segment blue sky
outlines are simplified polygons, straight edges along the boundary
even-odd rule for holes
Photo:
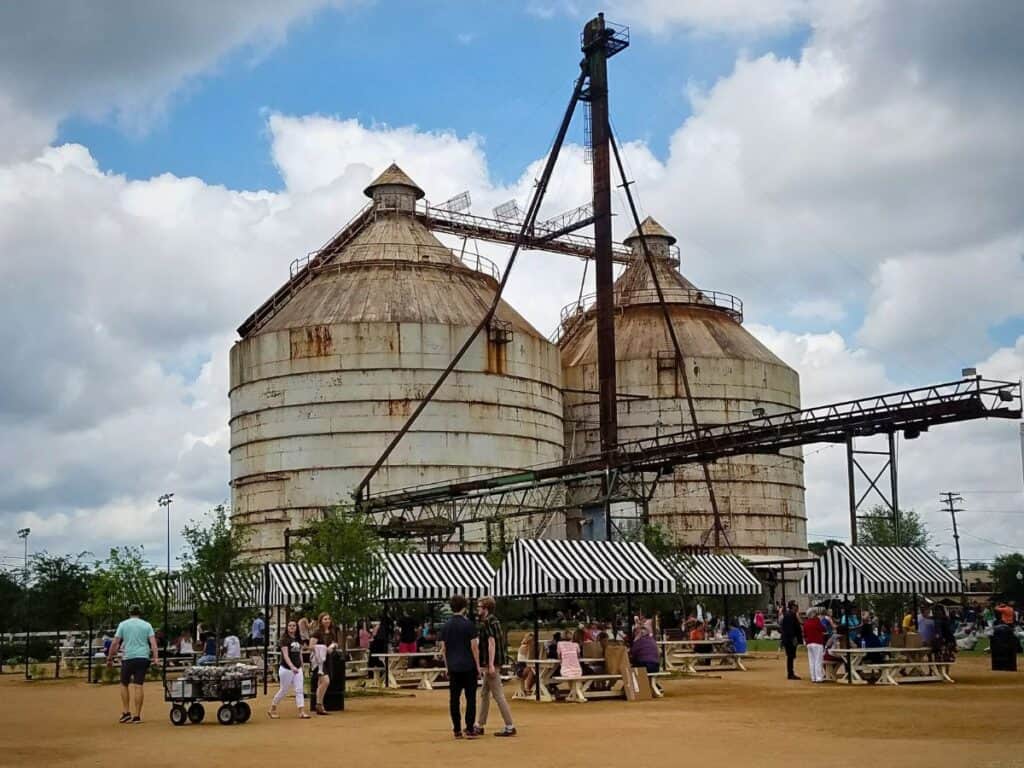
[[[579,20],[562,15],[542,18],[509,4],[492,4],[485,13],[466,14],[464,2],[433,3],[427,13],[419,2],[399,2],[322,10],[291,27],[284,43],[265,53],[246,47],[227,54],[215,69],[191,81],[187,87],[169,97],[167,110],[143,131],[125,131],[117,119],[72,116],[61,122],[58,140],[86,144],[102,168],[139,180],[167,172],[237,189],[278,189],[283,185],[270,157],[266,123],[267,110],[295,115],[320,114],[359,119],[363,124],[415,125],[424,131],[449,131],[482,136],[494,182],[505,183],[518,177],[527,163],[542,155],[553,134],[579,63]],[[706,88],[731,70],[740,51],[753,58],[769,51],[780,57],[797,56],[808,31],[803,27],[749,40],[721,35],[655,35],[633,28],[633,46],[613,60],[610,71],[614,124],[625,140],[644,139],[658,157],[664,157],[669,137],[690,114],[686,83]],[[581,123],[574,124],[575,140],[581,140]]]

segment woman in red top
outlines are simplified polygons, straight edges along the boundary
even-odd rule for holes
[[[825,628],[818,616],[817,608],[808,608],[805,620],[802,627],[805,644],[807,648],[810,677],[813,683],[825,682],[823,663],[825,636]]]

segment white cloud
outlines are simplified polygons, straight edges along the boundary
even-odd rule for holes
[[[0,159],[31,159],[55,134],[57,121],[72,113],[98,118],[113,114],[125,129],[139,131],[164,110],[169,98],[196,77],[211,70],[227,52],[247,44],[255,57],[281,42],[289,26],[335,0],[221,0],[213,4],[188,0],[182,2],[135,4],[129,13],[117,0],[101,0],[89,3],[2,3],[0,11]]]
[[[52,137],[54,115],[89,108],[146,113],[238,41],[273,40],[312,5],[298,3],[278,12],[267,6],[220,38],[203,33],[180,62],[161,48],[164,68],[125,86],[136,51],[76,82],[76,91],[38,95],[40,79],[66,72],[90,49],[85,43],[53,64],[18,63],[28,85],[13,90],[0,75],[0,117],[19,143],[0,162],[0,299],[9,319],[0,329],[8,363],[0,369],[0,423],[6,434],[0,449],[0,515],[39,531],[34,543],[59,550],[138,539],[160,551],[162,520],[153,500],[167,489],[180,493],[176,513],[187,517],[227,497],[226,365],[233,328],[286,278],[289,261],[319,246],[363,205],[362,187],[389,162],[397,161],[438,201],[469,188],[481,213],[512,197],[525,205],[541,167],[538,159],[508,186],[492,183],[482,139],[319,116],[269,116],[271,153],[286,183],[284,192],[241,192],[170,174],[139,182],[102,172],[86,147],[38,148]],[[732,74],[694,96],[695,113],[673,136],[664,162],[640,142],[623,150],[644,207],[680,238],[684,272],[701,286],[742,294],[755,316],[787,319],[788,329],[750,323],[749,328],[801,372],[805,404],[816,404],[924,383],[936,368],[953,371],[972,359],[986,375],[1018,379],[1024,366],[1024,341],[993,351],[987,336],[990,325],[1020,315],[1023,202],[1015,189],[1023,167],[1021,80],[1012,76],[1021,55],[1009,20],[967,9],[920,14],[911,5],[862,3],[847,15],[815,16],[815,31],[799,59],[739,59]],[[1002,488],[1021,479],[1015,423],[983,422],[936,429],[904,447],[901,495],[907,505],[930,511],[942,486]],[[560,305],[576,297],[583,265],[570,259],[523,253],[507,296],[544,333],[552,329]],[[809,530],[830,533],[846,531],[845,469],[841,449],[807,451]],[[589,198],[589,170],[579,146],[564,151],[542,216],[572,208]],[[864,321],[856,335],[802,332],[801,320],[818,329],[844,315]],[[969,522],[973,535],[1013,542],[1004,517]],[[969,55],[950,43],[950,31],[960,29],[968,42],[997,41]],[[765,25],[782,15],[803,13],[795,4],[764,4]],[[691,17],[739,7],[690,4]],[[507,249],[483,245],[480,252],[502,262]],[[620,238],[632,225],[621,214],[614,223]],[[691,24],[681,15],[665,27]]]
[[[829,323],[837,323],[845,318],[846,312],[840,303],[829,299],[811,299],[797,302],[789,311],[789,315],[798,320],[819,320]]]

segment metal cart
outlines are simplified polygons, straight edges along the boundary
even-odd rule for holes
[[[167,683],[165,687],[165,701],[172,704],[169,715],[171,722],[176,726],[182,726],[189,722],[199,724],[204,720],[206,712],[202,702],[221,702],[216,714],[217,721],[222,725],[247,722],[253,712],[246,700],[255,698],[257,694],[257,669],[249,667],[212,667],[194,667],[184,673],[181,679]]]

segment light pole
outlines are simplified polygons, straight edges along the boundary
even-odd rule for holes
[[[171,548],[170,541],[170,509],[174,493],[165,493],[158,498],[158,505],[165,508],[166,514],[166,569],[163,600],[163,651],[162,680],[166,689],[167,660],[169,637],[169,598],[171,571],[170,552]]]
[[[18,530],[17,534],[24,542],[23,596],[23,604],[25,627],[25,679],[30,681],[31,677],[29,670],[29,645],[30,637],[29,618],[28,614],[29,604],[28,594],[29,584],[28,553],[28,538],[31,532],[27,527]]]

